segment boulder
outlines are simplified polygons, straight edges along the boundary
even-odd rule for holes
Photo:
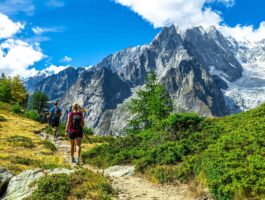
[[[6,191],[8,184],[13,175],[12,174],[11,172],[5,169],[0,167],[0,197],[2,197]]]
[[[122,166],[116,165],[118,166],[114,166],[107,168],[104,172],[104,176],[115,177],[131,176],[134,175],[135,167],[133,166]]]
[[[10,181],[7,189],[6,194],[3,199],[4,200],[12,200],[16,199],[17,200],[21,200],[30,196],[34,188],[31,188],[30,185],[31,183],[37,180],[45,175],[44,171],[41,169],[35,169],[33,170],[28,170],[23,172],[18,175],[13,177]]]
[[[36,188],[37,187],[31,186],[31,183],[38,180],[45,175],[55,174],[66,173],[64,174],[69,174],[74,172],[74,170],[64,169],[42,170],[44,169],[36,169],[32,170],[28,170],[21,173],[16,176],[13,177],[10,181],[7,189],[6,194],[3,199],[4,200],[22,200],[30,196],[32,193]]]

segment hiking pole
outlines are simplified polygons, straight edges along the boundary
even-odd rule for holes
[[[86,138],[87,138],[90,143],[91,144],[92,144],[91,140],[89,138],[86,134],[84,134]]]

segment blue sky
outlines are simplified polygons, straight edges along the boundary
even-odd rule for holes
[[[24,25],[24,28],[11,36],[12,40],[21,40],[32,46],[37,45],[34,49],[43,53],[41,59],[37,59],[32,63],[25,64],[23,68],[35,68],[39,70],[52,65],[57,66],[87,66],[96,64],[105,57],[124,48],[149,43],[161,29],[164,26],[174,24],[185,27],[189,24],[193,26],[196,25],[219,25],[229,27],[226,31],[236,34],[242,29],[244,33],[250,37],[256,37],[250,34],[256,31],[245,28],[248,26],[252,26],[256,29],[260,28],[260,23],[265,21],[265,1],[257,0],[236,0],[211,0],[211,3],[205,4],[206,0],[181,0],[178,5],[175,0],[169,1],[168,5],[163,5],[163,0],[142,0],[143,4],[139,4],[139,0],[96,0],[49,0],[45,1],[35,0],[0,0],[0,13],[6,16],[13,22],[18,22]],[[186,6],[191,9],[188,13],[182,13]],[[235,31],[229,28],[238,25],[239,30]],[[0,44],[9,38],[0,38]],[[208,8],[212,9],[209,13],[204,12]],[[176,13],[181,13],[180,18],[177,17]],[[0,71],[1,69],[1,56],[0,58]],[[259,35],[264,34],[261,30]],[[5,67],[8,65],[6,60]]]

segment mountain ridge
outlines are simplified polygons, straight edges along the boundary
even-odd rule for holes
[[[78,76],[73,77],[78,81],[73,81],[64,88],[63,92],[68,94],[58,95],[61,99],[61,104],[65,113],[73,102],[78,102],[81,106],[93,108],[93,112],[85,114],[86,123],[95,129],[97,133],[104,134],[110,134],[119,130],[112,127],[124,127],[126,123],[117,119],[115,113],[123,114],[119,110],[126,110],[122,102],[127,101],[133,90],[144,85],[145,78],[149,71],[153,71],[157,72],[158,80],[164,84],[169,92],[172,98],[176,112],[195,112],[203,116],[223,116],[231,113],[235,113],[245,109],[237,99],[242,97],[234,97],[235,92],[231,92],[231,88],[235,88],[238,83],[245,75],[244,65],[253,60],[262,58],[261,46],[257,46],[252,49],[242,42],[240,43],[234,39],[226,37],[213,26],[206,30],[200,27],[196,27],[189,29],[185,32],[174,26],[166,27],[147,45],[128,48],[122,50],[105,58],[91,69],[91,75],[87,75],[85,68]],[[116,99],[120,99],[107,109],[103,109],[112,97],[111,95],[107,98],[103,95],[115,87],[110,81],[107,88],[103,93],[84,95],[80,89],[85,90],[96,90],[95,85],[88,83],[90,78],[95,80],[97,72],[105,69],[111,71],[116,78],[122,86],[117,94],[124,93]],[[39,87],[39,90],[49,93],[43,87]],[[103,83],[98,82],[96,87],[102,87]],[[107,80],[106,75],[103,74],[102,80]],[[258,51],[259,53],[257,58],[254,53]]]

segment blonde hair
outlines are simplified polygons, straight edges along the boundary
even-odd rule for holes
[[[72,111],[79,111],[80,109],[80,105],[78,103],[74,103],[72,106]]]

